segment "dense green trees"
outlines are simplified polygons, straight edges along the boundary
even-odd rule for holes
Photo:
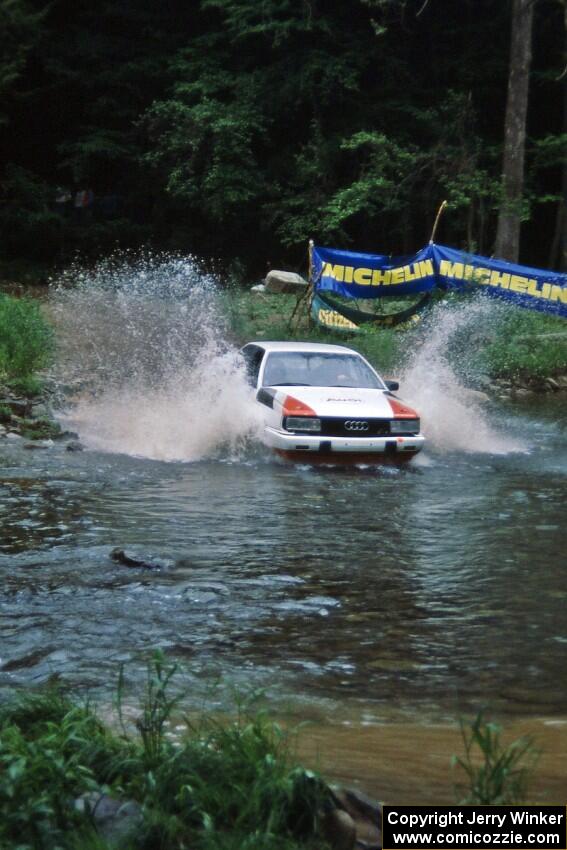
[[[237,257],[260,271],[267,261],[300,265],[308,238],[371,250],[413,251],[427,240],[436,208],[445,197],[451,205],[439,238],[490,253],[494,247],[501,188],[500,177],[510,42],[511,4],[493,0],[464,0],[460,3],[416,0],[204,0],[190,4],[152,0],[104,0],[95,6],[83,0],[0,0],[3,54],[0,77],[4,108],[0,246],[6,256],[33,255],[45,260],[63,259],[77,248],[94,254],[115,245],[147,242],[228,260]],[[553,216],[562,203],[561,176],[565,150],[561,72],[564,65],[563,0],[538,0],[535,11],[524,208],[525,214],[521,260],[545,264],[553,248]],[[59,188],[70,191],[93,189],[96,204],[85,210],[55,203]]]

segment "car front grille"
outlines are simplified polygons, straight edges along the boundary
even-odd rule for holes
[[[335,417],[321,417],[321,436],[340,437],[381,437],[390,435],[390,419],[368,418],[370,419],[356,418],[351,418],[347,419]],[[367,423],[368,427],[364,428],[364,423]]]

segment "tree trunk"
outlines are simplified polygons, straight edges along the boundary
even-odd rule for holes
[[[562,199],[560,203],[560,219],[561,227],[560,236],[559,271],[567,272],[567,157],[562,166]],[[567,135],[567,66],[560,83],[563,87],[563,133]],[[564,17],[565,39],[565,57],[567,60],[567,0],[564,0]]]
[[[523,192],[526,126],[531,58],[531,48],[534,0],[513,0],[510,62],[506,111],[502,182],[502,201],[498,219],[495,252],[498,256],[513,262],[518,262],[521,220],[521,208]]]
[[[557,208],[553,238],[548,260],[549,268],[556,268],[563,272],[567,271],[567,156],[561,167],[561,195]],[[567,138],[567,64],[565,64],[563,73],[560,78],[560,83],[562,87],[563,101],[563,133]],[[565,39],[564,62],[567,63],[567,0],[563,0],[564,12],[564,31]]]

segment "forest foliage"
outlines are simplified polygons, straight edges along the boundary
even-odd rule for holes
[[[491,254],[500,197],[504,113],[508,73],[511,3],[498,0],[425,0],[302,0],[202,0],[187,4],[174,0],[102,0],[97,5],[79,0],[0,0],[0,131],[3,167],[0,173],[0,250],[5,258],[25,257],[59,263],[78,251],[95,254],[115,246],[148,243],[230,261],[235,258],[259,272],[269,263],[299,267],[304,261],[306,241],[394,253],[413,252],[428,240],[435,212],[443,198],[450,202],[440,235],[445,243]],[[536,0],[521,261],[539,265],[553,264],[554,232],[566,155],[563,115],[566,47],[564,0]],[[74,197],[80,190],[91,190],[93,203],[75,210]]]

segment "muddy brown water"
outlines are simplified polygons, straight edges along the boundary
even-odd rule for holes
[[[451,802],[449,758],[460,750],[456,719],[486,706],[510,731],[534,731],[543,751],[534,796],[558,802],[566,800],[567,712],[567,576],[564,534],[567,406],[564,398],[554,397],[514,406],[492,405],[491,421],[504,441],[509,434],[525,451],[505,453],[430,450],[408,470],[334,470],[282,465],[257,446],[193,463],[165,462],[100,451],[66,452],[63,444],[31,452],[16,440],[0,441],[0,613],[1,617],[0,684],[3,693],[57,679],[104,702],[112,699],[119,665],[124,663],[129,693],[142,690],[147,656],[158,647],[182,665],[178,678],[192,705],[229,706],[231,689],[265,689],[265,700],[281,714],[312,721],[300,747],[306,759],[342,779],[355,782],[383,798],[398,802]],[[158,572],[129,569],[108,558],[114,546],[164,563]]]
[[[455,804],[455,785],[466,786],[462,773],[451,767],[452,755],[463,755],[463,743],[459,731],[454,724],[417,723],[406,720],[379,725],[361,726],[355,721],[346,726],[310,724],[298,735],[297,751],[304,762],[323,771],[326,776],[340,783],[359,788],[386,804],[409,805]],[[564,805],[567,792],[566,768],[567,748],[567,719],[531,718],[508,720],[502,740],[505,744],[524,736],[532,738],[539,751],[528,790],[530,803]]]

